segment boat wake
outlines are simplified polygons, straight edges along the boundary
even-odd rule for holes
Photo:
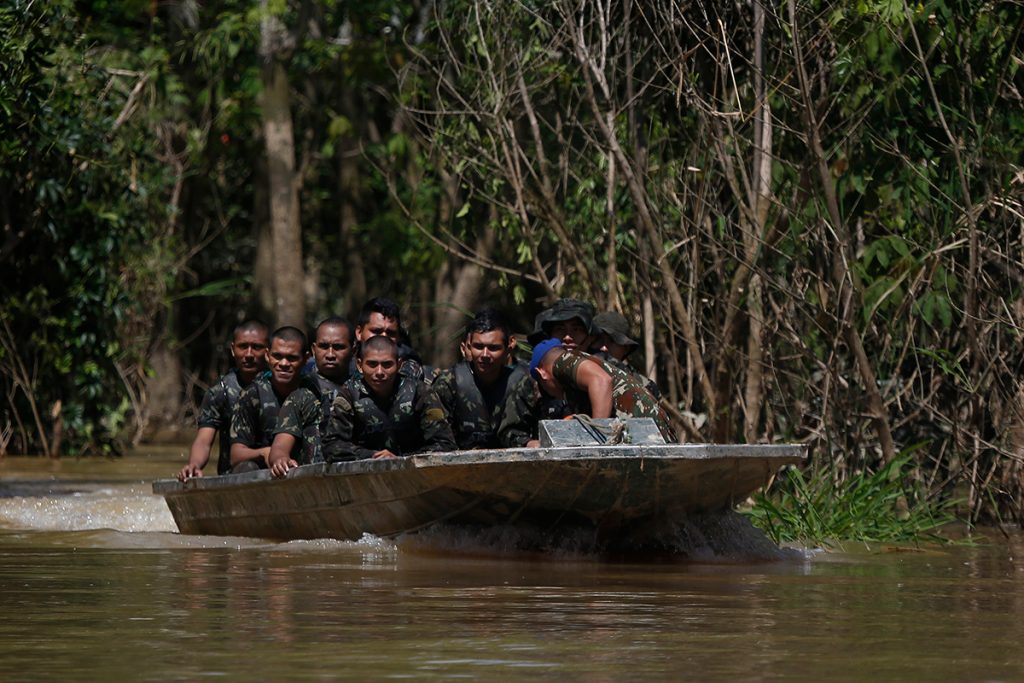
[[[563,525],[555,529],[521,524],[486,527],[473,527],[448,524],[435,525],[425,530],[399,537],[396,543],[401,550],[422,553],[444,552],[486,557],[536,555],[559,559],[658,557],[706,562],[740,563],[803,560],[806,556],[799,551],[779,547],[744,516],[732,510],[691,516],[682,521],[636,528],[624,541],[620,535],[612,542],[602,541],[600,533],[588,528],[566,529]]]
[[[77,531],[102,529],[129,532],[163,532],[177,530],[173,518],[163,499],[151,493],[147,484],[109,486],[83,486],[76,490],[39,492],[27,490],[10,491],[15,495],[6,495],[0,508],[0,528],[37,531]]]

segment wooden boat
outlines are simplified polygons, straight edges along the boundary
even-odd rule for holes
[[[784,465],[800,462],[805,456],[805,447],[784,445],[661,444],[646,442],[628,444],[550,445],[532,449],[480,450],[428,454],[394,459],[306,465],[291,470],[285,479],[273,480],[268,471],[192,479],[182,483],[172,479],[154,482],[153,491],[164,496],[181,533],[244,536],[286,540],[321,538],[356,540],[366,533],[387,538],[443,523],[474,526],[529,525],[546,530],[592,528],[605,539],[628,534],[643,525],[682,520],[688,515],[729,509],[766,483]]]

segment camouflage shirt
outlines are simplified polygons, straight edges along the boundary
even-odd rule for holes
[[[203,398],[197,420],[197,428],[210,427],[218,431],[219,451],[217,465],[217,474],[226,474],[230,469],[230,431],[232,415],[242,392],[243,388],[236,368],[232,368],[207,390]]]
[[[564,388],[567,402],[573,414],[583,413],[591,414],[591,407],[587,391],[576,383],[576,376],[580,365],[587,360],[598,363],[613,379],[613,410],[617,417],[652,417],[668,443],[675,442],[676,438],[666,414],[659,404],[657,399],[646,389],[635,373],[628,372],[601,359],[575,350],[568,350],[557,358],[552,367],[553,378]]]
[[[277,424],[277,420],[284,397],[278,395],[272,385],[269,372],[265,372],[242,391],[231,422],[231,443],[241,443],[252,449],[264,448],[271,445]],[[317,390],[308,376],[303,375],[300,381],[300,388],[304,387],[313,391]]]
[[[330,405],[337,393],[335,389],[321,393],[306,387],[301,387],[291,393],[281,405],[278,415],[274,435],[282,433],[288,434],[296,438],[297,442],[291,457],[301,464],[319,462],[323,460],[321,448],[320,432],[325,424]]]
[[[655,398],[660,400],[661,396],[660,389],[654,381],[624,360],[619,360],[602,351],[597,351],[590,354],[595,357],[602,360],[611,365],[635,376],[643,385]]]
[[[440,401],[460,449],[485,448],[499,448],[498,429],[502,419],[506,401],[512,389],[526,372],[521,365],[506,367],[496,383],[489,387],[481,387],[475,380],[475,376],[469,363],[463,362],[450,369],[442,371],[432,386]]]
[[[509,448],[525,446],[529,440],[538,438],[539,420],[560,419],[570,414],[565,400],[552,398],[544,393],[529,374],[524,374],[509,390],[498,430],[498,441],[501,446]]]
[[[361,379],[354,377],[347,381],[333,399],[327,423],[321,435],[322,449],[325,460],[332,462],[370,458],[378,451],[386,449],[397,455],[409,455],[426,451],[450,451],[456,448],[451,430],[444,418],[444,412],[434,392],[422,382],[400,376],[395,393],[389,401],[378,401],[370,393]]]

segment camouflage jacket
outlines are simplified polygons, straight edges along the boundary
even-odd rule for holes
[[[498,439],[500,446],[508,448],[525,446],[529,440],[538,438],[539,420],[560,419],[571,414],[565,401],[551,397],[544,393],[529,374],[525,374],[514,383],[508,391],[498,430]]]
[[[602,360],[611,365],[628,373],[633,374],[638,381],[657,399],[661,399],[661,392],[655,381],[648,377],[624,360],[619,360],[602,351],[597,351],[590,354],[595,357]]]
[[[451,430],[444,418],[444,412],[434,392],[423,383],[407,377],[400,377],[395,393],[388,402],[379,402],[372,397],[361,378],[354,377],[345,383],[334,398],[330,410],[330,415],[321,436],[323,456],[329,463],[370,458],[378,451],[386,449],[397,455],[409,455],[426,451],[450,451],[456,448]]]
[[[552,367],[553,378],[565,389],[565,395],[571,414],[585,413],[591,415],[591,407],[587,390],[576,384],[576,376],[579,366],[587,359],[597,363],[613,378],[613,410],[617,417],[652,417],[667,441],[675,443],[676,439],[667,415],[659,404],[658,400],[644,387],[642,382],[634,372],[628,372],[597,357],[573,350],[564,352],[556,361]]]
[[[327,389],[321,384],[316,391],[308,387],[301,387],[290,394],[281,405],[273,435],[282,433],[289,434],[297,439],[296,447],[291,455],[300,465],[323,461],[320,438],[321,430],[325,427],[331,404],[338,390]]]
[[[203,398],[197,420],[198,428],[210,427],[218,431],[219,451],[217,465],[217,474],[226,474],[230,469],[230,447],[231,441],[230,432],[232,415],[243,390],[236,368],[232,368],[207,390]]]
[[[475,376],[469,362],[461,362],[454,367],[443,371],[434,382],[433,387],[441,403],[460,449],[485,448],[499,448],[498,430],[510,390],[527,372],[521,364],[506,367],[496,383],[490,387],[481,388],[475,380]]]
[[[254,449],[270,446],[276,429],[278,416],[284,397],[278,396],[271,383],[270,372],[265,372],[241,392],[231,423],[231,444],[240,443]],[[315,386],[307,376],[303,376],[300,382],[300,388],[304,387],[316,391]]]
[[[323,376],[319,371],[315,369],[308,373],[309,382],[316,385],[319,395],[326,395],[336,393],[349,377],[348,373],[340,383]]]

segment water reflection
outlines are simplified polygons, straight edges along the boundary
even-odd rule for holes
[[[1017,646],[1023,635],[1021,571],[1014,559],[1024,546],[1017,536],[1008,545],[802,554],[783,562],[721,563],[611,561],[582,554],[517,554],[504,548],[467,545],[467,538],[273,543],[249,539],[180,536],[160,517],[135,467],[128,475],[109,470],[100,484],[85,477],[4,479],[0,487],[16,493],[0,500],[0,672],[3,681],[48,678],[192,679],[213,675],[267,679],[293,678],[560,679],[595,681],[689,678],[759,680],[780,678],[1012,680],[1024,676]]]

